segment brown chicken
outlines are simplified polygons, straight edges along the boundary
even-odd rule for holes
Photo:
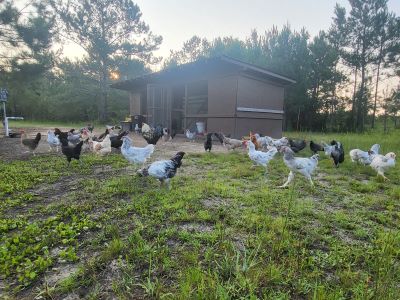
[[[34,150],[35,151],[40,141],[41,137],[41,133],[37,133],[36,137],[33,139],[31,138],[27,138],[26,132],[22,130],[21,133],[21,145],[29,149],[29,152],[32,151],[34,156],[35,154]]]
[[[255,145],[255,149],[258,150],[262,148],[258,141],[257,140],[256,134],[255,136],[251,131],[250,133],[250,138],[251,142]]]

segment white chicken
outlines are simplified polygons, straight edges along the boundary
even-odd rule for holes
[[[385,180],[389,180],[384,174],[385,171],[391,167],[395,167],[395,162],[396,154],[392,152],[390,152],[385,155],[376,154],[370,165],[376,172],[377,170],[377,174],[382,176]]]
[[[134,148],[132,140],[127,136],[123,136],[125,137],[122,137],[123,143],[121,147],[121,152],[124,157],[131,163],[137,164],[141,164],[143,165],[146,161],[151,156],[154,151],[155,148],[153,144],[149,144],[145,147],[141,148],[139,147],[135,147]]]
[[[257,151],[253,142],[249,140],[249,141],[246,142],[248,150],[248,155],[253,162],[257,165],[259,165],[265,167],[265,176],[267,176],[268,172],[268,165],[270,161],[274,158],[278,151],[276,147],[272,147],[268,152]]]
[[[374,144],[369,151],[365,151],[358,149],[353,149],[349,152],[352,162],[358,162],[364,165],[370,165],[374,157],[378,154],[379,154],[380,145],[378,144]]]
[[[178,169],[181,165],[182,159],[186,152],[179,152],[169,160],[163,160],[154,162],[149,166],[138,171],[138,174],[142,176],[150,176],[154,177],[160,181],[161,185],[165,182],[168,188],[171,189],[170,183],[170,179],[174,177]]]
[[[57,153],[59,150],[60,142],[59,138],[55,135],[55,133],[50,130],[47,133],[47,141],[49,145],[49,151],[53,151],[51,150],[55,149]]]
[[[294,153],[288,146],[284,146],[279,150],[284,154],[283,159],[285,164],[290,170],[290,172],[287,181],[279,187],[284,188],[295,178],[295,173],[299,173],[306,177],[310,182],[311,186],[314,186],[311,176],[318,164],[319,155],[317,153],[309,158],[298,157],[294,157]]]
[[[194,141],[196,137],[196,132],[194,132],[196,131],[192,132],[188,129],[186,129],[185,134],[187,138],[188,139],[193,142],[194,142]]]
[[[107,134],[104,139],[100,142],[95,141],[91,141],[92,147],[92,149],[95,154],[103,156],[107,154],[111,153],[111,142],[109,134]]]

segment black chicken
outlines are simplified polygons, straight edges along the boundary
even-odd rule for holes
[[[54,134],[61,140],[62,139],[68,140],[68,132],[62,132],[59,128],[55,128],[54,130]]]
[[[205,151],[207,151],[211,152],[212,146],[212,137],[213,133],[208,133],[206,137],[206,139],[204,143],[204,147]]]
[[[154,128],[151,128],[148,124],[144,123],[143,122],[142,129],[142,134],[143,138],[147,141],[148,144],[151,144],[156,145],[158,141],[163,135],[163,127],[162,125],[158,125]]]
[[[296,153],[302,150],[306,147],[306,141],[304,140],[297,140],[287,139],[289,140],[289,144],[292,151]]]
[[[214,135],[220,142],[222,145],[224,143],[223,138],[223,137],[222,133],[214,133]]]
[[[76,159],[77,160],[81,163],[80,158],[81,151],[82,149],[83,141],[81,141],[75,146],[69,146],[68,141],[67,139],[60,139],[62,152],[66,157],[68,162],[68,166],[69,166],[72,159]]]
[[[26,147],[35,154],[34,152],[38,146],[39,143],[41,138],[41,133],[37,133],[36,137],[34,139],[28,138],[24,137],[26,136],[21,135],[21,144]],[[23,131],[21,131],[21,133],[26,133]]]
[[[310,141],[310,148],[313,153],[314,154],[315,154],[319,151],[324,151],[324,147],[322,145],[315,143],[312,141]]]
[[[123,144],[122,137],[127,135],[129,132],[127,131],[123,131],[116,136],[110,137],[111,143],[111,147],[114,148],[119,149],[122,145]]]
[[[335,167],[339,167],[339,164],[344,162],[344,149],[342,144],[341,143],[334,140],[332,142],[331,140],[331,145],[334,146],[334,147],[331,152],[331,156],[333,160]]]

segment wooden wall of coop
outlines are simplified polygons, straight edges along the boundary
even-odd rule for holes
[[[257,132],[275,137],[282,137],[284,93],[284,86],[295,82],[290,79],[263,69],[228,58],[223,60],[209,60],[205,62],[197,62],[181,66],[176,69],[150,74],[140,78],[115,84],[114,87],[128,90],[130,94],[130,115],[143,115],[148,123],[153,126],[160,124],[178,133],[183,133],[185,129],[195,130],[197,122],[205,122],[207,132],[222,132],[237,138],[248,135],[250,131]]]

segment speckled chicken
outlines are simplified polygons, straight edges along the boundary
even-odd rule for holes
[[[285,164],[290,170],[290,172],[287,181],[280,187],[284,188],[287,187],[290,182],[294,179],[296,173],[300,173],[309,180],[311,185],[314,186],[311,176],[318,165],[318,160],[319,156],[317,153],[309,158],[297,157],[294,156],[294,152],[288,146],[284,146],[279,150],[284,154],[283,159]]]
[[[180,168],[182,161],[182,159],[186,152],[179,152],[169,160],[164,160],[156,161],[149,165],[149,166],[138,171],[139,176],[150,176],[154,177],[159,180],[161,185],[164,183],[167,185],[168,189],[171,189],[170,182],[171,178],[175,176],[178,168]]]

